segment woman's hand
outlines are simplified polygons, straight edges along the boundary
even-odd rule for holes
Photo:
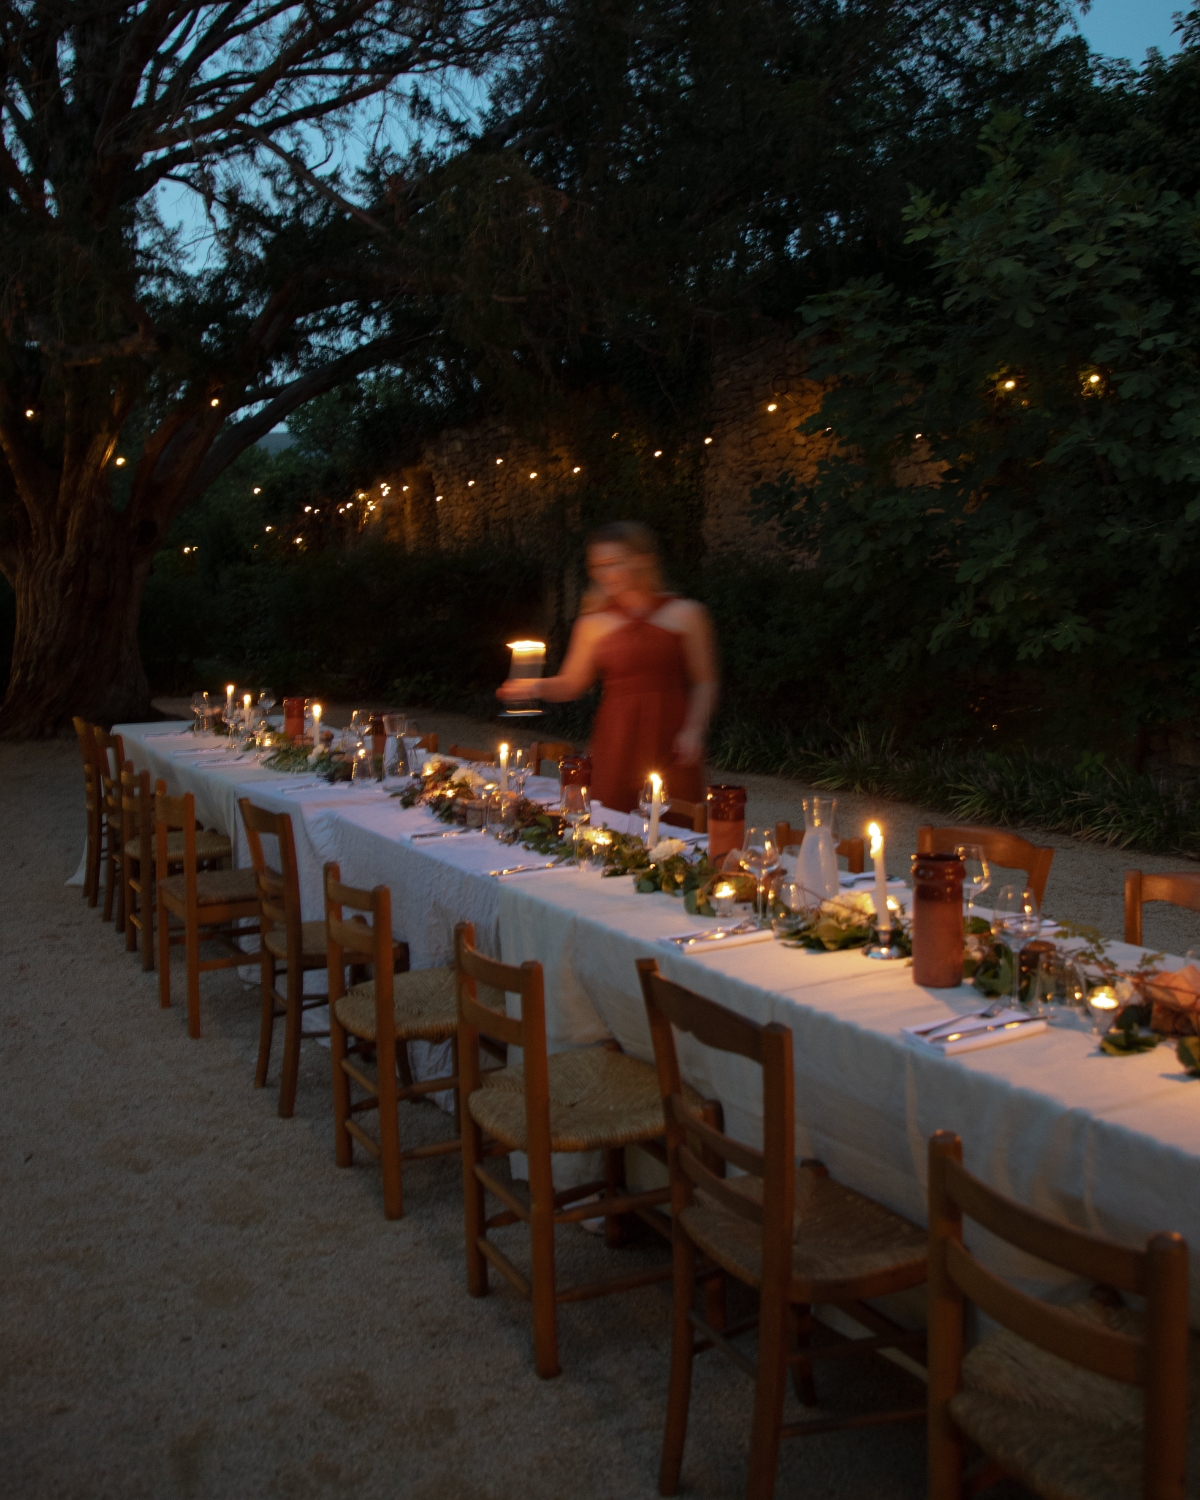
[[[527,701],[541,697],[541,680],[532,678],[508,678],[496,690],[496,697],[504,702]]]
[[[676,737],[673,744],[674,761],[681,766],[692,766],[700,761],[703,750],[703,736],[698,732],[685,727]]]

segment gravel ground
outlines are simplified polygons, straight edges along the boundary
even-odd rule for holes
[[[0,1492],[25,1500],[124,1497],[356,1496],[504,1500],[511,1497],[653,1496],[667,1376],[669,1292],[662,1286],[561,1310],[562,1377],[543,1383],[533,1374],[528,1309],[503,1286],[481,1303],[464,1292],[460,1177],[452,1158],[414,1164],[405,1174],[406,1218],[386,1223],[374,1165],[341,1172],[333,1165],[328,1050],[305,1048],[296,1117],[278,1120],[274,1092],[252,1089],[258,996],[229,972],[204,977],[202,1040],[188,1041],[182,1007],[160,1010],[155,979],[64,881],[78,863],[83,799],[74,745],[0,746],[0,785],[14,859],[0,947],[3,1127],[0,1132]],[[777,1492],[815,1499],[918,1497],[924,1490],[923,1432],[911,1427],[834,1434],[784,1446]],[[683,1492],[698,1497],[736,1496],[744,1490],[752,1387],[712,1354],[698,1362]],[[1052,909],[1119,932],[1122,855],[1069,844],[1057,856],[1047,898]],[[901,1371],[882,1363],[840,1373],[823,1387],[832,1404],[911,1404],[915,1383]],[[658,1245],[639,1242],[619,1253],[575,1229],[559,1232],[564,1277],[585,1279],[663,1256]],[[844,800],[846,829],[879,811],[897,857],[914,846],[920,810]],[[801,789],[787,782],[748,777],[753,817],[797,816]],[[403,1108],[402,1133],[410,1143],[445,1135],[448,1120],[425,1104]],[[1166,918],[1150,937],[1179,949],[1200,938],[1190,924]],[[497,728],[432,715],[423,727],[477,736]]]

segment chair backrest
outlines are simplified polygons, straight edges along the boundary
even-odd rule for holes
[[[639,959],[637,965],[650,1028],[665,1116],[673,1216],[691,1205],[697,1187],[736,1216],[761,1227],[763,1236],[763,1278],[790,1278],[794,1183],[794,1109],[792,1033],[777,1022],[762,1026],[661,976],[654,959]],[[673,1028],[687,1032],[709,1049],[739,1055],[759,1064],[763,1073],[763,1148],[759,1150],[738,1141],[702,1120],[685,1102]],[[736,1192],[714,1168],[715,1158],[763,1181],[761,1205],[744,1192]]]
[[[238,802],[247,837],[259,900],[261,931],[264,935],[276,927],[283,927],[288,945],[288,964],[300,965],[303,948],[302,917],[298,869],[291,816],[258,807],[242,797]],[[276,872],[267,864],[262,844],[262,835],[274,835],[278,843],[280,870]]]
[[[197,866],[196,847],[196,827],[194,795],[188,792],[179,797],[166,795],[165,790],[157,789],[155,796],[155,870],[157,879],[162,880],[167,876],[172,864],[181,864],[185,882],[185,894],[189,907],[195,903]],[[168,843],[170,832],[182,832],[184,848],[182,857],[168,858]]]
[[[861,838],[850,838],[837,841],[835,846],[837,854],[846,858],[849,873],[861,873],[865,868],[865,841]],[[796,829],[787,821],[778,821],[776,825],[776,845],[779,850],[803,843],[805,829]]]
[[[1027,1342],[1066,1361],[1116,1381],[1144,1387],[1144,1494],[1148,1500],[1183,1500],[1187,1429],[1188,1247],[1179,1234],[1152,1235],[1143,1251],[1131,1249],[1056,1223],[999,1194],[963,1168],[961,1139],[943,1130],[929,1142],[929,1389],[932,1474],[936,1441],[946,1405],[960,1387],[966,1300]],[[1020,1291],[981,1265],[963,1245],[963,1215],[1005,1243],[1075,1275],[1145,1298],[1145,1337],[1139,1338],[1079,1317]]]
[[[120,775],[126,759],[121,736],[111,734],[98,726],[92,726],[92,741],[94,749],[96,769],[107,811],[117,818],[120,812]]]
[[[496,752],[482,749],[475,749],[456,745],[449,746],[448,754],[453,757],[480,764],[496,764]]]
[[[541,774],[542,761],[551,760],[555,765],[555,773],[557,773],[559,763],[565,756],[575,755],[575,747],[571,742],[561,741],[537,741],[531,745],[528,756],[528,764],[534,776]]]
[[[464,1100],[481,1085],[480,1038],[522,1050],[528,1154],[531,1186],[541,1176],[541,1189],[551,1190],[548,1061],[546,1041],[543,972],[541,964],[529,960],[518,966],[505,964],[480,954],[475,947],[474,926],[460,922],[455,929],[455,958],[460,1089]],[[504,994],[515,993],[521,1002],[519,1019],[479,999],[478,986],[482,984]]]
[[[1194,871],[1147,874],[1137,870],[1127,870],[1125,877],[1125,942],[1141,946],[1143,927],[1143,905],[1148,902],[1165,902],[1200,913],[1200,874]]]
[[[368,890],[341,883],[339,864],[330,861],[323,866],[323,881],[327,947],[328,991],[331,1005],[345,993],[345,970],[347,965],[372,964],[376,1018],[376,1046],[381,1068],[384,1059],[394,1057],[395,1047],[393,945],[390,889],[381,885]],[[348,920],[344,916],[346,907],[356,914]]]
[[[150,774],[147,769],[136,773],[132,761],[126,761],[121,774],[122,850],[134,843],[138,844],[139,874],[148,877],[153,845],[155,816],[151,793]]]
[[[94,726],[76,715],[73,720],[80,748],[84,771],[86,803],[87,811],[93,814],[100,806],[100,789],[96,750],[94,743]]]
[[[670,807],[662,816],[661,822],[689,826],[694,832],[701,833],[707,832],[708,823],[707,814],[707,804],[703,802],[690,802],[683,799],[672,797]]]
[[[439,747],[439,738],[438,733],[434,732],[423,735],[417,742],[416,748],[432,754],[438,753]]]
[[[972,825],[954,825],[938,827],[923,824],[918,830],[918,853],[953,853],[957,845],[974,844],[982,847],[988,862],[1004,867],[1023,871],[1040,907],[1043,901],[1045,887],[1055,852],[1053,846],[1038,846],[1016,835],[1003,830]]]

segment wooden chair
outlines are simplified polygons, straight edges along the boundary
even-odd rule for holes
[[[694,833],[707,833],[707,802],[690,802],[683,799],[672,797],[670,808],[662,815],[661,823],[689,826]]]
[[[86,819],[86,847],[85,876],[82,894],[90,908],[98,905],[100,872],[104,841],[104,823],[97,757],[93,737],[95,727],[80,717],[74,717],[73,722],[79,742],[84,772]]]
[[[453,757],[478,764],[495,765],[497,758],[497,752],[480,749],[475,749],[451,744],[447,753]]]
[[[432,754],[438,753],[439,747],[439,735],[435,732],[424,735],[417,743],[417,748]]]
[[[1127,870],[1125,877],[1125,942],[1141,946],[1142,942],[1143,906],[1149,902],[1165,902],[1200,913],[1200,874],[1194,871],[1147,874],[1137,870]]]
[[[924,1344],[923,1335],[904,1331],[864,1301],[921,1285],[926,1279],[926,1234],[870,1199],[834,1181],[818,1161],[794,1161],[793,1041],[791,1031],[775,1022],[763,1027],[662,977],[651,958],[637,963],[649,1020],[667,1128],[674,1248],[674,1307],[670,1385],[658,1490],[665,1496],[678,1492],[695,1353],[715,1345],[756,1382],[747,1497],[762,1500],[774,1496],[780,1438],[851,1427],[925,1418],[925,1405],[884,1412],[834,1414],[785,1426],[782,1417],[788,1367],[802,1404],[816,1405],[813,1361]],[[734,1140],[696,1114],[681,1078],[672,1027],[692,1034],[704,1047],[746,1058],[763,1068],[763,1149]],[[759,1318],[720,1331],[694,1309],[698,1252],[759,1293]],[[870,1336],[810,1348],[811,1308],[817,1303],[834,1305],[871,1331]],[[758,1325],[757,1369],[731,1340]],[[728,1162],[746,1174],[726,1179],[713,1166]]]
[[[303,1012],[327,1005],[328,994],[304,995],[304,974],[327,966],[325,921],[302,921],[298,868],[291,815],[264,810],[243,797],[238,803],[246,832],[257,889],[259,910],[262,1008],[255,1088],[265,1087],[276,1020],[284,1018],[285,1028],[278,1109],[280,1118],[291,1118],[294,1113],[302,1038],[328,1036],[329,1031],[303,1031]],[[267,866],[261,836],[270,835],[278,839],[279,872]],[[277,990],[279,964],[286,965],[286,992]]]
[[[101,814],[104,837],[104,902],[102,915],[105,922],[115,919],[117,931],[123,931],[124,923],[121,871],[121,799],[120,776],[126,762],[121,736],[110,734],[98,726],[93,726],[92,735],[97,780],[100,792]]]
[[[865,841],[861,838],[850,838],[837,841],[835,847],[837,855],[846,857],[848,873],[862,873],[865,868]],[[775,826],[776,844],[779,850],[803,843],[805,829],[796,829],[787,821],[778,821]]]
[[[155,862],[160,1004],[167,1009],[171,1003],[170,974],[170,944],[182,942],[186,952],[188,1031],[192,1038],[200,1037],[200,972],[250,964],[258,955],[238,947],[237,938],[258,934],[259,925],[237,927],[237,922],[258,918],[258,894],[253,870],[201,869],[202,836],[197,830],[193,793],[173,798],[160,791],[155,796],[156,849]],[[216,941],[223,950],[220,957],[200,959],[201,941]],[[170,919],[174,915],[184,931],[171,934]],[[175,863],[183,865],[181,874],[167,873]],[[172,833],[181,836],[172,846]]]
[[[660,1266],[582,1285],[559,1287],[556,1282],[554,1227],[604,1216],[606,1243],[614,1248],[622,1242],[622,1216],[637,1212],[664,1235],[670,1235],[661,1216],[650,1212],[669,1198],[669,1188],[629,1194],[624,1187],[624,1147],[658,1140],[663,1130],[662,1108],[653,1068],[616,1050],[589,1047],[547,1056],[542,967],[531,960],[516,968],[484,957],[475,950],[473,926],[461,923],[456,929],[459,1060],[468,1291],[474,1297],[487,1295],[489,1261],[532,1306],[536,1374],[545,1379],[559,1374],[557,1304],[630,1289],[670,1278],[670,1267]],[[551,1152],[575,1153],[600,1150],[604,1153],[605,1178],[555,1192],[552,1178]],[[484,1167],[485,1133],[500,1149],[527,1153],[528,1189],[503,1182]],[[528,1277],[488,1238],[488,1230],[521,1221],[529,1226],[532,1267]],[[522,1050],[522,1066],[480,1070],[480,1043],[483,1038]],[[478,1000],[478,984],[520,997],[520,1016],[516,1019]],[[487,1216],[485,1193],[504,1204],[503,1211]],[[590,1201],[600,1191],[603,1202]]]
[[[122,819],[121,846],[122,905],[124,920],[126,952],[136,951],[140,944],[143,971],[153,970],[154,965],[154,889],[155,805],[151,788],[149,771],[135,772],[132,762],[126,762],[120,778]],[[154,792],[165,792],[165,783],[159,780]]]
[[[960,1138],[940,1131],[929,1142],[928,1463],[930,1500],[954,1500],[1009,1475],[1040,1494],[1060,1500],[1142,1495],[1145,1500],[1184,1500],[1188,1418],[1188,1247],[1177,1233],[1156,1233],[1137,1251],[1061,1225],[1008,1200],[963,1169]],[[1055,1307],[1014,1288],[980,1264],[963,1243],[963,1215],[1007,1245],[1102,1285],[1081,1302]],[[966,1302],[970,1301],[1002,1328],[964,1355]],[[969,1439],[984,1451],[986,1466],[963,1482],[964,1443]],[[1145,1299],[1144,1314],[1123,1306],[1122,1291]]]
[[[575,747],[571,742],[561,741],[548,741],[544,742],[534,742],[529,749],[527,763],[533,775],[540,775],[543,760],[553,760],[557,775],[559,762],[565,757],[575,754]]]
[[[368,892],[342,884],[338,864],[324,865],[336,1159],[339,1167],[351,1167],[355,1140],[382,1164],[385,1217],[395,1220],[403,1215],[402,1162],[460,1151],[458,1132],[452,1139],[401,1150],[398,1113],[399,1103],[458,1087],[454,970],[448,967],[394,973],[390,891],[381,885]],[[451,1075],[414,1083],[409,1069],[407,1043],[414,1040],[452,1042],[455,1061]],[[356,961],[373,965],[373,979],[344,990],[344,968]],[[372,1138],[353,1117],[372,1109],[379,1112],[379,1140]],[[361,1066],[374,1055],[376,1078],[371,1080]],[[362,1088],[366,1097],[352,1100],[351,1082]],[[346,906],[360,915],[346,921],[342,913]],[[405,1082],[397,1085],[397,1068]]]
[[[1045,887],[1055,852],[1052,846],[1038,846],[1018,836],[999,829],[969,825],[935,827],[924,825],[918,829],[918,852],[922,854],[935,853],[953,853],[957,845],[974,844],[981,846],[989,862],[1003,867],[1023,870],[1040,907],[1043,901]]]

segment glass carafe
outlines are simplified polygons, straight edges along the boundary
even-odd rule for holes
[[[798,859],[794,880],[818,899],[828,899],[836,895],[839,889],[837,858],[833,829],[836,799],[824,797],[803,798],[805,832]]]

